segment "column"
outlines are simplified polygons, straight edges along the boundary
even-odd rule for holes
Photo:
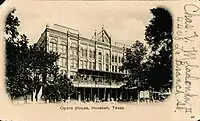
[[[78,102],[81,102],[81,94],[82,93],[78,92]]]
[[[123,96],[122,98],[123,90],[123,88],[120,92],[120,98],[119,96],[120,100],[122,100]]]
[[[95,70],[97,70],[97,47],[96,34],[96,29],[94,34],[95,38]]]
[[[107,101],[110,101],[110,92],[108,90],[108,97]]]
[[[129,89],[127,89],[126,92],[126,99],[128,100],[129,99],[128,94]]]
[[[90,98],[92,98],[90,100],[92,101],[93,94],[92,93],[92,87],[91,90],[91,94]]]
[[[97,90],[97,96],[99,101],[100,97],[98,96],[100,96],[99,93],[99,87]]]
[[[69,53],[70,49],[69,34],[69,31],[67,31],[67,75],[69,79],[70,77],[70,72],[69,74],[70,67],[69,63],[70,59],[69,58],[69,54],[70,52]],[[76,97],[77,99],[77,96]]]
[[[87,43],[87,65],[86,69],[89,69],[89,53],[90,55],[89,50],[89,45]]]
[[[106,100],[106,88],[104,88],[104,100]]]
[[[85,102],[85,88],[83,88],[83,99]]]
[[[78,40],[78,44],[77,51],[78,49],[77,54],[77,67],[79,70],[80,66],[80,40],[79,35],[78,33],[78,37],[77,40],[78,38],[77,42]]]
[[[105,59],[104,54],[105,56],[104,52],[105,54],[104,49],[103,47],[102,52],[102,71],[105,71],[105,64],[104,66],[105,62],[104,61]]]
[[[118,89],[116,89],[116,94],[115,99],[117,102],[118,98]]]

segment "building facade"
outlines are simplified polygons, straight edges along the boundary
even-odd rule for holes
[[[57,63],[60,69],[60,73],[65,74],[72,80],[74,85],[76,89],[76,94],[72,97],[79,100],[110,100],[113,98],[114,100],[123,99],[123,91],[121,88],[125,83],[123,77],[128,73],[125,71],[120,71],[119,67],[122,65],[122,59],[125,54],[125,50],[128,46],[124,44],[113,42],[111,38],[103,27],[100,32],[95,32],[91,39],[86,38],[81,36],[78,30],[73,29],[63,26],[56,24],[52,25],[47,25],[39,40],[37,44],[44,47],[48,52],[52,51],[54,52],[58,52],[60,55],[59,61]]]

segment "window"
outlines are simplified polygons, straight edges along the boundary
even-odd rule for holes
[[[78,52],[74,49],[71,50],[71,55],[73,56],[77,55],[76,52]]]
[[[67,59],[65,58],[60,58],[60,64],[61,66],[65,66],[66,68],[67,64]]]
[[[112,55],[112,62],[114,62],[114,55]]]
[[[77,48],[75,43],[72,43],[71,48],[70,46],[71,52],[72,57],[73,56],[77,55]]]
[[[83,56],[83,48],[81,47],[80,51],[80,55]]]
[[[87,61],[84,61],[83,65],[83,69],[84,67],[86,70],[87,66]]]
[[[99,62],[102,62],[102,56],[100,51],[98,55],[99,55]]]
[[[77,68],[77,60],[74,59],[74,68]]]
[[[89,53],[89,58],[92,58],[92,50],[90,50]]]
[[[61,47],[61,52],[62,54],[66,54],[67,50],[67,46],[62,44]]]
[[[115,72],[117,72],[117,66],[115,66]]]
[[[89,62],[89,69],[92,69],[92,62]]]
[[[121,57],[119,55],[119,60],[118,60],[120,64],[121,62]]]
[[[95,62],[93,62],[93,69],[97,69],[94,67],[96,67]]]
[[[112,65],[112,72],[114,72],[114,65]]]
[[[80,68],[83,68],[83,61],[81,59],[80,64]]]
[[[71,62],[71,66],[72,68],[76,68],[77,66],[77,60],[76,59],[72,59]]]
[[[74,76],[72,75],[70,75],[70,79],[73,79]]]
[[[117,62],[117,54],[115,57],[115,62]]]
[[[109,66],[110,65],[106,64],[106,71],[109,71]]]
[[[56,43],[52,42],[50,42],[49,45],[49,51],[51,51],[56,52],[57,48],[57,47]]]
[[[109,54],[107,52],[106,57],[106,63],[109,63]]]
[[[99,63],[99,70],[102,70],[102,63]]]
[[[84,49],[83,52],[83,57],[87,57],[87,49]]]

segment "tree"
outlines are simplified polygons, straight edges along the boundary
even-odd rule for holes
[[[53,77],[52,81],[49,81],[47,85],[45,85],[43,96],[47,101],[47,98],[50,102],[54,102],[55,100],[58,101],[64,100],[64,101],[70,97],[74,92],[74,86],[72,84],[71,80],[66,77],[68,76],[59,74],[57,75],[55,76],[57,77]]]
[[[150,10],[153,15],[153,17],[150,21],[149,25],[147,27],[146,25],[145,38],[150,49],[149,57],[149,61],[151,65],[149,68],[148,72],[145,74],[147,77],[149,85],[150,85],[156,90],[164,89],[173,87],[172,86],[172,17],[168,10],[158,7]]]
[[[25,73],[22,68],[22,65],[24,65],[23,61],[23,57],[22,50],[28,51],[27,50],[27,39],[25,35],[21,35],[21,39],[19,36],[18,28],[20,24],[19,24],[20,22],[18,18],[14,14],[16,10],[14,8],[8,15],[8,16],[6,19],[5,30],[6,56],[6,89],[12,99],[16,97],[18,97],[24,95],[27,91],[24,83],[26,82],[20,80],[26,76],[21,73]],[[22,71],[24,72],[21,72]]]
[[[12,100],[15,98],[22,96],[26,96],[27,94],[31,94],[33,95],[33,92],[36,92],[36,101],[37,99],[37,95],[42,86],[43,86],[47,83],[46,76],[49,74],[53,74],[54,76],[57,74],[59,67],[54,63],[58,60],[59,56],[57,53],[51,52],[50,53],[46,52],[44,48],[40,47],[39,48],[36,44],[29,46],[28,45],[28,39],[25,34],[20,35],[18,31],[19,24],[20,22],[18,18],[14,14],[16,10],[14,8],[8,15],[8,16],[6,20],[5,30],[6,50],[6,89],[9,95],[11,96]],[[33,101],[33,96],[32,98]]]
[[[121,68],[123,70],[127,70],[129,71],[129,75],[127,77],[128,80],[127,85],[128,87],[132,87],[136,86],[143,87],[143,89],[146,85],[146,80],[143,75],[143,72],[145,68],[145,59],[147,52],[147,48],[142,43],[137,40],[132,46],[131,48],[127,48],[126,53],[124,57],[122,62],[123,64]]]

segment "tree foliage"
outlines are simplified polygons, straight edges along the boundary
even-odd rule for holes
[[[172,84],[172,17],[168,10],[158,7],[159,8],[155,8],[151,9],[151,13],[153,14],[153,18],[150,21],[149,25],[147,27],[146,25],[145,40],[146,40],[148,45],[149,45],[150,51],[149,58],[151,62],[152,66],[151,65],[150,70],[147,75],[148,75],[148,80],[149,84],[157,90],[159,90],[162,88],[171,88]]]
[[[57,88],[57,86],[62,86],[58,88],[62,87],[61,91],[66,91],[64,92],[60,92],[59,95],[61,94],[61,97],[64,97],[63,94],[71,92],[71,86],[70,84],[70,88],[64,88],[65,81],[67,80],[65,77],[64,81],[58,81],[61,80],[61,79],[58,73],[59,68],[56,64],[56,63],[59,58],[59,57],[58,53],[52,52],[47,52],[44,48],[39,46],[36,44],[32,45],[28,45],[28,39],[25,34],[20,35],[18,31],[18,27],[20,26],[20,22],[18,18],[14,14],[16,10],[14,8],[8,15],[5,26],[5,32],[6,54],[6,89],[8,93],[11,97],[12,99],[29,94],[33,95],[33,91],[34,92],[36,93],[36,97],[31,97],[33,101],[33,98],[38,99],[37,95],[41,88],[42,87],[46,87],[45,90],[49,90],[49,96],[54,98],[54,94],[56,94],[52,88]],[[48,84],[53,81],[47,76],[52,76],[54,80],[55,84],[51,85]],[[44,94],[48,94],[45,92],[44,90]]]
[[[137,41],[132,45],[132,47],[131,48],[127,48],[125,56],[122,62],[123,64],[121,68],[123,70],[127,70],[129,71],[129,75],[127,77],[128,81],[127,85],[128,87],[132,87],[137,85],[144,86],[145,84],[145,80],[142,75],[143,70],[144,72],[145,61],[145,57],[147,53],[147,49],[141,42]]]
[[[66,75],[64,75],[58,74],[58,76],[57,74],[55,78],[54,76],[51,82],[50,80],[46,86],[45,84],[43,96],[45,99],[51,101],[49,102],[54,102],[55,100],[58,101],[64,100],[64,101],[70,97],[74,92],[74,86],[72,85],[72,81],[69,79],[68,79]]]
[[[147,88],[152,89],[159,91],[162,89],[172,88],[172,18],[170,13],[166,9],[157,7],[159,8],[154,8],[150,10],[153,16],[148,26],[146,26],[145,35],[145,40],[147,43],[147,47],[138,41],[135,42],[132,47],[126,50],[126,54],[124,58],[122,69],[124,70],[128,70],[129,72],[128,78],[129,80],[127,84],[127,86],[131,87],[136,86],[141,87],[147,89]]]

